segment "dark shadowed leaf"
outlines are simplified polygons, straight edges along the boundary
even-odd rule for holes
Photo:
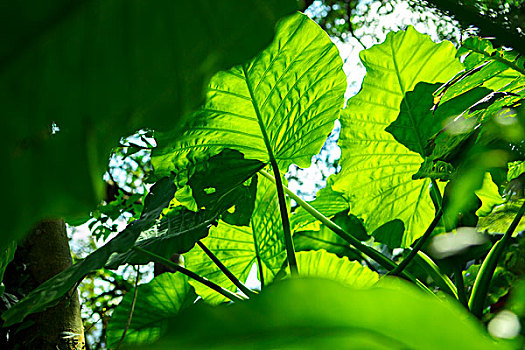
[[[393,249],[401,247],[403,235],[405,230],[404,224],[400,219],[395,219],[382,225],[373,232],[372,235],[375,241],[382,243]]]
[[[275,24],[280,17],[293,13],[296,7],[295,0],[279,0],[171,1],[144,2],[139,0],[95,1],[52,0],[48,1],[7,1],[0,4],[0,100],[5,130],[10,130],[2,138],[1,145],[6,155],[1,181],[10,184],[4,194],[10,205],[2,213],[2,247],[10,240],[20,238],[36,221],[46,218],[83,215],[97,204],[103,194],[102,175],[106,168],[111,148],[117,146],[119,140],[141,128],[164,130],[178,126],[203,100],[203,88],[215,72],[246,61],[271,42]]]

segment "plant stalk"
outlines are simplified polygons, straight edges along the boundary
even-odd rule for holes
[[[193,272],[163,257],[139,247],[135,246],[132,249],[144,255],[150,257],[154,261],[160,263],[169,267],[197,281],[210,288],[234,302],[239,301],[243,301],[245,299],[234,293],[226,289],[221,287],[205,278],[200,276]]]
[[[502,254],[507,249],[513,234],[525,212],[525,202],[524,202],[507,230],[502,238],[497,242],[494,245],[484,260],[476,278],[468,305],[471,312],[479,318],[483,313],[483,309],[492,277],[496,268],[498,261]]]
[[[202,241],[198,241],[197,244],[219,268],[224,275],[240,290],[248,297],[256,295],[255,293],[248,288],[240,281],[236,277],[210,250],[206,247]]]
[[[464,280],[462,270],[462,266],[457,262],[458,261],[454,262],[454,279],[456,283],[458,294],[458,299],[467,309],[468,307],[468,300],[466,294],[464,283]]]
[[[247,70],[245,66],[242,67],[248,89],[257,118],[258,122],[268,154],[270,162],[275,178],[274,183],[276,184],[278,197],[279,206],[283,228],[283,232],[287,254],[287,260],[292,275],[298,275],[297,261],[296,260],[288,215],[288,210],[284,193],[282,181],[277,162],[275,158],[263,120],[251,83],[248,78]]]
[[[408,255],[399,265],[389,272],[389,274],[394,276],[399,275],[418,253],[423,245],[424,245],[432,233],[439,222],[443,214],[443,210],[439,209],[435,216],[433,220],[423,235],[417,242],[415,246],[411,250]]]

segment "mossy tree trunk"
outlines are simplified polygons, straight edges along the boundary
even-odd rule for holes
[[[85,343],[83,325],[80,312],[80,304],[77,290],[73,289],[55,306],[35,315],[30,316],[30,320],[34,322],[30,327],[15,333],[13,341],[16,349],[31,349],[76,350],[85,349]],[[72,265],[72,259],[64,220],[48,220],[39,223],[17,249],[15,263],[24,266],[24,274],[28,277],[26,286],[32,289]]]

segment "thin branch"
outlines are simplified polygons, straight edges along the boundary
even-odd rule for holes
[[[242,301],[246,299],[224,288],[205,278],[200,276],[193,272],[163,257],[139,247],[135,246],[132,249],[144,255],[150,257],[154,261],[160,263],[169,267],[176,271],[181,273],[197,281],[229,299],[232,301]]]
[[[125,338],[127,332],[129,328],[132,318],[136,302],[138,290],[138,284],[140,276],[139,265],[137,265],[136,268],[136,277],[135,284],[134,293],[128,318],[126,324],[125,328],[121,337],[115,349],[116,350],[118,350],[120,347]]]

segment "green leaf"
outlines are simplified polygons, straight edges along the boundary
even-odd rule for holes
[[[395,219],[382,225],[373,232],[372,235],[375,241],[382,243],[386,245],[391,249],[400,248],[402,244],[403,236],[405,229],[403,221]]]
[[[305,251],[296,253],[298,265],[299,276],[303,277],[324,278],[336,281],[348,286],[356,288],[366,288],[375,285],[379,279],[379,275],[375,272],[364,266],[360,263],[356,261],[351,261],[345,257],[341,257],[323,250]]]
[[[319,190],[314,201],[309,202],[310,205],[327,217],[331,217],[336,214],[348,210],[350,205],[342,192],[337,192],[332,189],[332,183],[333,177],[329,177],[326,187]],[[304,209],[299,206],[290,219],[291,226],[293,232],[318,229],[320,224],[315,217],[314,217]]]
[[[214,307],[203,305],[188,309],[172,321],[166,334],[157,345],[148,345],[148,349],[182,348],[203,349],[245,349],[249,348],[264,349],[272,348],[287,349],[329,349],[333,348],[356,349],[440,349],[509,349],[507,345],[494,341],[484,330],[482,325],[456,302],[447,298],[441,299],[424,293],[401,281],[396,286],[368,288],[364,290],[348,288],[334,281],[310,279],[290,279],[274,285],[249,301],[228,306]]]
[[[343,104],[346,87],[346,77],[342,69],[342,62],[337,49],[328,36],[319,26],[303,14],[296,14],[279,21],[273,43],[250,62],[215,75],[208,86],[206,102],[193,116],[181,138],[178,133],[157,134],[158,148],[153,152],[152,161],[157,175],[162,176],[171,172],[183,174],[197,162],[218,153],[226,147],[242,152],[247,159],[255,159],[267,163],[273,155],[282,170],[286,171],[291,162],[306,168],[310,165],[311,157],[319,152],[336,119]]]
[[[163,209],[168,206],[175,193],[175,187],[171,178],[163,178],[153,186],[145,200],[144,209],[139,219],[132,222],[114,238],[80,262],[49,279],[28,294],[19,302],[2,314],[6,327],[22,321],[27,315],[44,310],[57,304],[61,298],[89,273],[104,267],[113,252],[125,252],[131,248],[141,233],[151,227],[159,217]]]
[[[0,254],[0,289],[1,287],[0,297],[3,293],[3,289],[4,287],[2,283],[6,267],[13,260],[17,247],[17,246],[16,242],[12,241]]]
[[[206,246],[241,282],[245,282],[252,267],[257,264],[262,275],[258,276],[265,283],[271,282],[284,263],[286,255],[285,254],[281,220],[279,215],[275,215],[279,210],[275,185],[261,175],[259,181],[254,213],[249,226],[234,226],[219,220],[217,227],[212,227],[208,236],[202,241]],[[190,270],[232,291],[236,291],[237,287],[225,276],[200,247],[196,247],[184,255],[186,267]],[[206,287],[196,282],[190,281],[199,296],[209,303],[216,304],[227,301],[225,297]]]
[[[203,101],[203,88],[215,72],[246,61],[271,42],[276,21],[282,16],[293,13],[297,5],[295,0],[274,0],[262,2],[257,0],[189,1],[176,2],[163,0],[154,3],[135,0],[127,1],[52,1],[44,3],[37,1],[5,2],[1,5],[0,100],[6,133],[0,144],[6,155],[1,181],[10,184],[4,197],[10,204],[2,213],[2,246],[26,233],[36,221],[51,217],[77,217],[94,208],[103,195],[103,176],[111,149],[122,138],[142,128],[161,130],[167,126],[176,127]],[[61,130],[52,134],[53,123]]]
[[[504,233],[508,228],[517,214],[521,205],[522,207],[523,200],[511,200],[503,205],[496,207],[490,214],[485,217],[480,217],[477,228],[481,231],[485,231],[489,233]],[[525,220],[523,217],[514,232],[520,232],[525,230]]]
[[[342,171],[335,177],[334,190],[344,192],[351,204],[353,214],[364,219],[366,229],[371,232],[391,219],[400,219],[405,223],[406,233],[403,238],[402,246],[407,247],[416,239],[421,236],[434,217],[434,208],[428,192],[430,180],[412,180],[412,174],[416,173],[423,161],[419,154],[411,151],[394,139],[392,135],[385,130],[399,115],[403,99],[406,93],[413,90],[418,82],[434,83],[447,80],[462,68],[461,63],[455,59],[455,49],[451,43],[445,42],[439,44],[433,43],[429,37],[419,33],[411,26],[407,30],[389,34],[384,43],[361,52],[361,59],[367,70],[361,91],[349,101],[347,107],[341,115],[341,135],[339,141],[342,153],[341,161]],[[408,110],[412,110],[412,106],[403,106]]]
[[[507,182],[517,178],[524,173],[525,173],[525,161],[515,161],[517,162],[512,162],[508,164]]]
[[[137,295],[134,310],[130,324],[123,342],[125,344],[135,344],[152,343],[164,334],[167,325],[166,321],[175,316],[183,309],[193,304],[197,297],[186,276],[179,273],[164,273],[152,279],[149,283],[138,286]],[[127,293],[114,311],[107,326],[107,346],[113,348],[117,345],[127,324],[134,293],[133,290]]]
[[[487,172],[485,174],[481,188],[476,191],[475,192],[478,197],[481,201],[482,205],[476,212],[476,216],[487,216],[492,210],[495,206],[503,203],[504,201],[500,194],[498,190],[498,186],[493,182],[491,174]]]

